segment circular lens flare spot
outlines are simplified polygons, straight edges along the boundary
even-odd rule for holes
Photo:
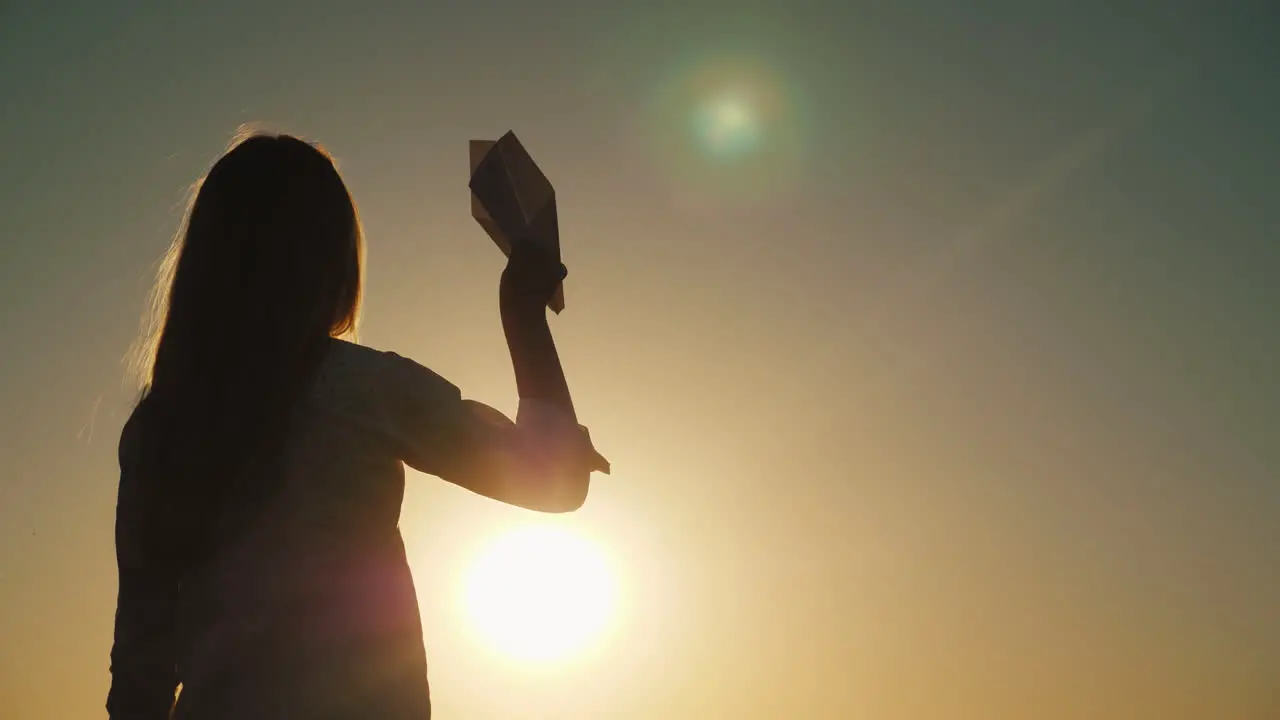
[[[692,212],[713,214],[744,211],[765,212],[791,203],[806,152],[804,124],[797,110],[797,104],[783,74],[758,58],[730,55],[706,54],[671,68],[665,82],[658,83],[644,118],[646,124],[641,134],[652,142],[647,160],[669,183],[668,194],[673,204]]]
[[[759,117],[747,100],[737,95],[727,94],[713,98],[698,109],[695,114],[695,132],[703,146],[717,157],[731,159],[751,152],[759,146],[762,130]]]

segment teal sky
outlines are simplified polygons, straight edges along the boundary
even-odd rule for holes
[[[319,139],[336,154],[370,235],[364,342],[418,358],[482,400],[513,412],[516,400],[495,311],[500,255],[468,215],[466,141],[515,129],[557,188],[568,277],[566,312],[553,321],[582,416],[615,469],[569,524],[609,552],[623,585],[618,622],[594,654],[564,666],[533,668],[489,657],[459,625],[455,587],[475,546],[526,516],[414,475],[402,518],[421,595],[434,692],[442,718],[747,718],[1263,720],[1280,716],[1280,90],[1280,10],[1274,2],[689,2],[215,3],[0,0],[0,632],[0,717],[103,717],[115,582],[111,530],[116,482],[115,443],[133,396],[121,362],[134,339],[155,264],[177,225],[186,191],[245,121]],[[715,104],[746,94],[747,114]]]

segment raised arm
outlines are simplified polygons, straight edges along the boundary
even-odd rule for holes
[[[582,506],[588,495],[591,473],[595,470],[608,472],[608,464],[592,447],[586,430],[569,421],[555,406],[535,400],[522,400],[515,423],[491,407],[472,401],[463,401],[465,412],[462,431],[451,451],[441,454],[431,473],[485,497],[539,512],[556,513],[572,512]]]
[[[568,272],[563,265],[527,241],[514,246],[501,279],[499,297],[501,319],[513,366],[518,393],[522,401],[533,401],[553,407],[566,419],[576,424],[576,416],[566,379],[548,322],[546,305]]]
[[[462,399],[456,387],[422,367],[403,358],[394,358],[390,384],[382,393],[391,425],[403,448],[405,461],[411,466],[493,499],[541,512],[569,512],[577,509],[586,500],[592,471],[609,472],[608,462],[595,451],[585,429],[578,425],[568,387],[546,317],[546,304],[566,274],[562,264],[527,244],[518,244],[512,253],[500,285],[500,310],[521,401],[515,423],[491,407]]]

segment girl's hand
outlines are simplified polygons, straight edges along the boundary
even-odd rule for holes
[[[567,268],[549,253],[530,242],[513,242],[511,253],[501,277],[499,291],[500,311],[503,317],[545,316],[545,309],[567,274]]]

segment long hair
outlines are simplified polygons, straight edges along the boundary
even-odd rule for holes
[[[149,330],[145,330],[138,361],[143,394],[131,422],[139,421],[137,467],[146,500],[141,532],[144,553],[159,563],[179,567],[199,564],[213,553],[231,518],[244,516],[268,495],[279,475],[279,455],[292,410],[307,388],[330,337],[355,334],[362,291],[363,237],[356,207],[330,156],[324,149],[286,134],[242,133],[195,187],[184,221],[159,269]]]

